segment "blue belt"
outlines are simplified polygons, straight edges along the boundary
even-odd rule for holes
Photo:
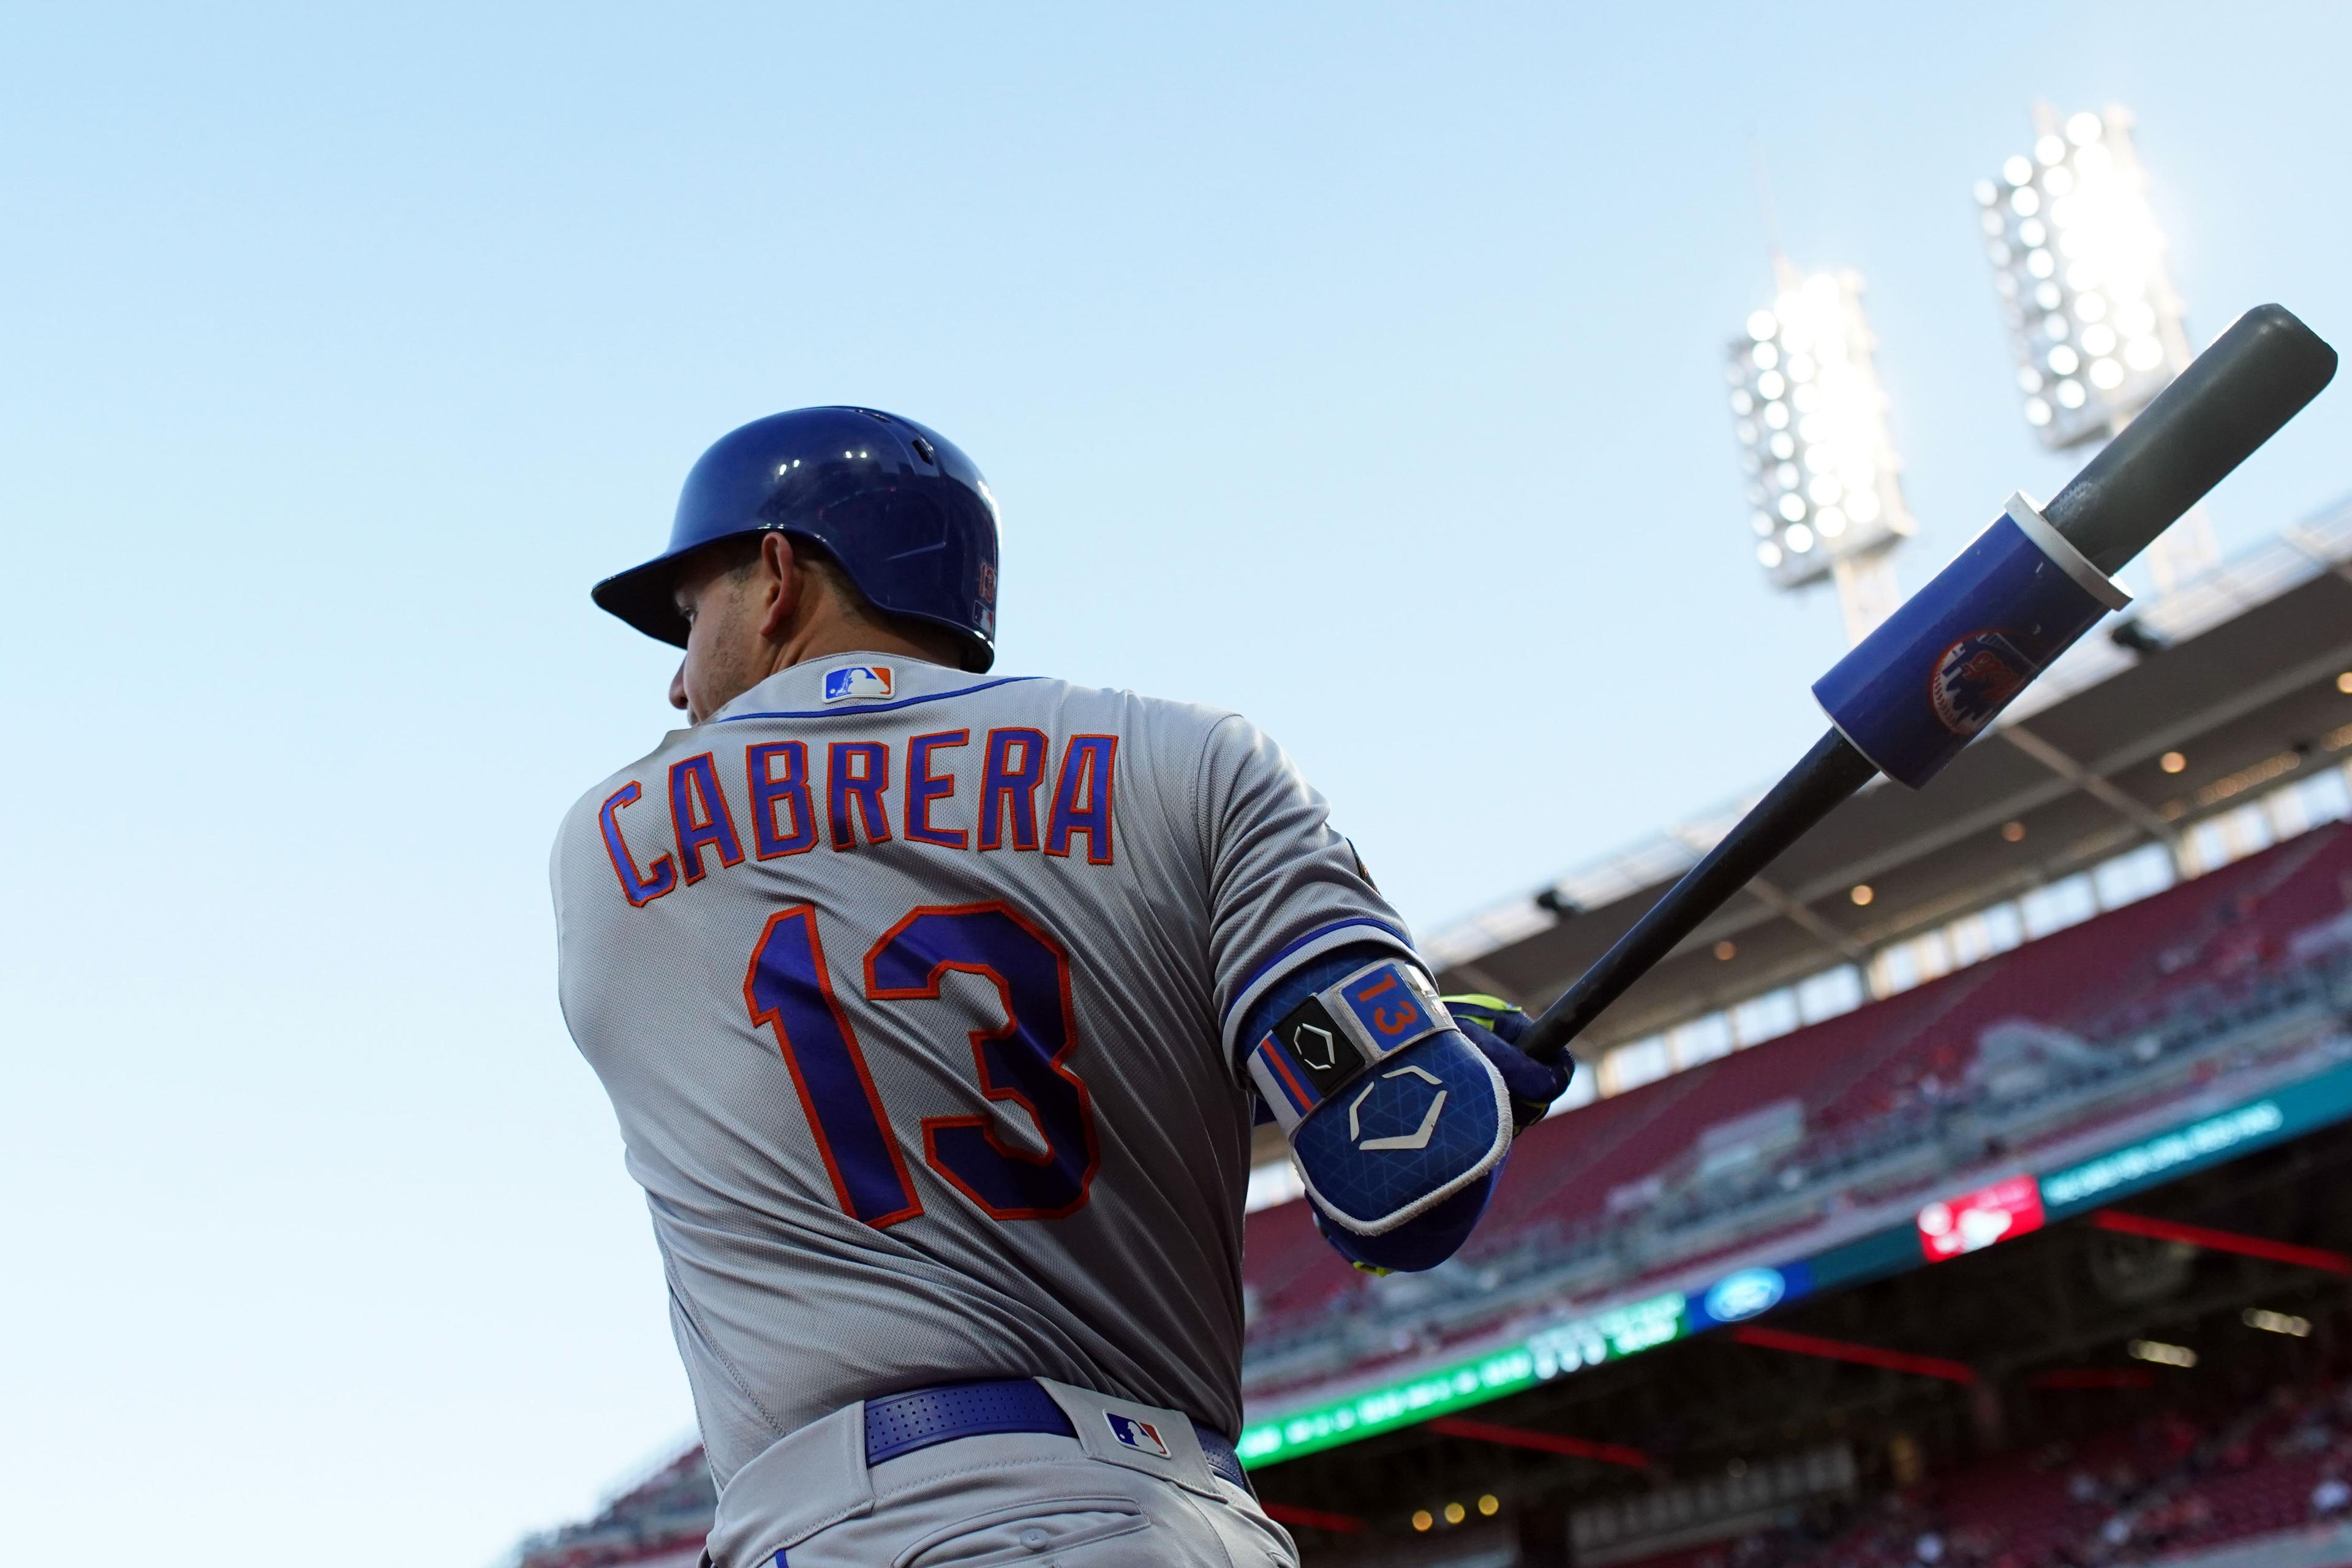
[[[1077,1437],[1069,1417],[1041,1385],[1029,1378],[944,1384],[866,1401],[866,1458],[870,1466],[945,1442],[983,1435],[1034,1434]],[[1194,1419],[1191,1424],[1210,1470],[1246,1491],[1250,1486],[1230,1440]]]

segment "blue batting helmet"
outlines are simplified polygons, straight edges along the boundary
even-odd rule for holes
[[[773,531],[814,542],[836,562],[866,598],[881,610],[944,626],[961,636],[966,668],[983,672],[992,664],[998,535],[995,502],[975,464],[950,441],[916,422],[869,408],[826,406],[793,410],[754,421],[719,439],[697,461],[685,481],[667,550],[655,559],[601,581],[591,593],[595,604],[646,635],[682,648],[689,630],[672,596],[685,556],[718,540]]]

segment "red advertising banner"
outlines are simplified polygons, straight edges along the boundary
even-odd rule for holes
[[[1917,1227],[1923,1251],[1929,1262],[1948,1259],[2040,1228],[2045,1218],[2038,1184],[2032,1175],[2020,1174],[1958,1197],[1930,1203],[1918,1212]]]

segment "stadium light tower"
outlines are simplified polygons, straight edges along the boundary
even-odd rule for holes
[[[1778,291],[1771,306],[1756,310],[1727,351],[1730,402],[1747,482],[1756,556],[1774,588],[1796,591],[1828,578],[1835,582],[1849,643],[1858,643],[1901,603],[1890,557],[1895,546],[1916,531],[1899,484],[1899,463],[1885,424],[1886,399],[1874,367],[1873,342],[1862,307],[1863,281],[1852,272],[1803,275],[1776,254]]]
[[[2147,201],[2146,174],[2132,143],[2128,111],[2116,106],[2061,121],[2048,105],[2036,105],[2037,137],[2031,153],[2008,158],[1998,179],[1979,181],[1975,188],[1987,253],[2011,338],[2024,416],[2047,447],[2058,451],[2112,437],[2168,384],[2191,357],[2179,301],[2164,266],[2164,242]],[[2162,591],[2219,558],[2210,525],[2200,507],[2148,550],[2151,571]]]

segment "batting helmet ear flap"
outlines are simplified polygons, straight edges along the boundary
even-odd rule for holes
[[[668,546],[661,555],[595,584],[593,602],[648,636],[683,648],[688,629],[671,597],[686,555],[719,539],[770,530],[807,540],[823,549],[876,609],[940,626],[956,633],[967,670],[984,671],[993,663],[998,530],[994,500],[972,461],[939,433],[896,416],[856,407],[816,407],[772,416],[721,437],[692,467],[682,491]]]

